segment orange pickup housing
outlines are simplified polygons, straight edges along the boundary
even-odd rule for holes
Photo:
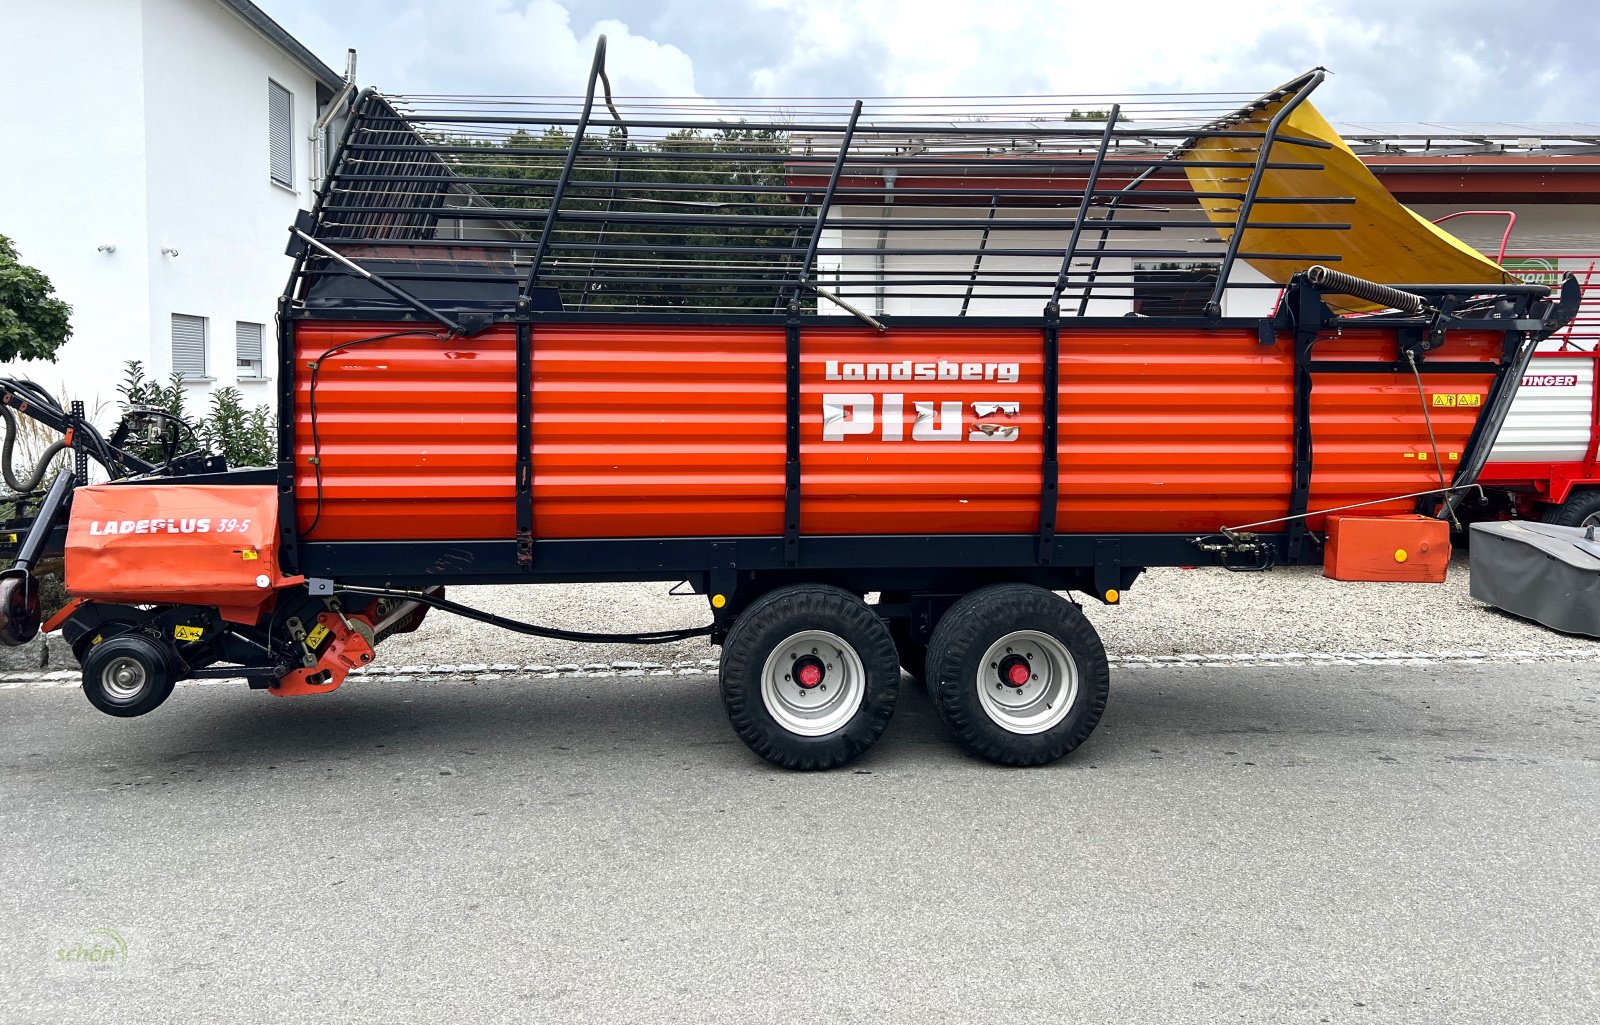
[[[77,598],[141,604],[194,604],[216,606],[224,620],[254,625],[279,589],[302,581],[299,576],[284,576],[279,569],[276,489],[269,486],[186,483],[111,484],[80,487],[75,493],[66,541],[66,588]]]

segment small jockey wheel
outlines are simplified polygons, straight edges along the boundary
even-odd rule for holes
[[[88,651],[83,661],[83,690],[89,701],[102,712],[119,717],[131,717],[148,713],[160,705],[172,693],[177,677],[175,663],[176,655],[144,634],[131,633],[108,638]]]

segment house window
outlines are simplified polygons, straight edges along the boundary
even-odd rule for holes
[[[293,189],[293,97],[289,90],[269,79],[268,86],[269,118],[270,177],[272,182],[286,188]]]
[[[1134,267],[1133,312],[1145,316],[1185,317],[1202,315],[1215,287],[1220,266],[1216,261],[1163,261],[1159,262],[1136,262]]]
[[[236,322],[236,347],[237,377],[241,380],[264,380],[263,343],[264,327],[261,323]]]
[[[187,381],[207,380],[207,319],[203,317],[174,313],[171,317],[172,371]]]

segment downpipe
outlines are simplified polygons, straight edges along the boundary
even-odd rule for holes
[[[355,79],[357,63],[357,51],[352,48],[347,50],[347,59],[344,84],[340,90],[327,105],[310,130],[308,137],[313,147],[313,159],[309,180],[313,196],[320,190],[327,157],[327,131],[333,120],[341,110],[347,109],[356,91]]]

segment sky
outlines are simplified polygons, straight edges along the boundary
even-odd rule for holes
[[[412,0],[256,0],[259,6],[338,71],[347,46],[359,51],[359,83],[388,93],[581,94],[598,34],[608,36],[608,72],[618,96],[805,97],[1020,95],[1201,91],[1258,94],[1319,64],[1332,72],[1315,100],[1325,115],[1336,121],[1599,121],[1600,5],[1593,0],[1207,0],[1107,3],[1099,0]]]

